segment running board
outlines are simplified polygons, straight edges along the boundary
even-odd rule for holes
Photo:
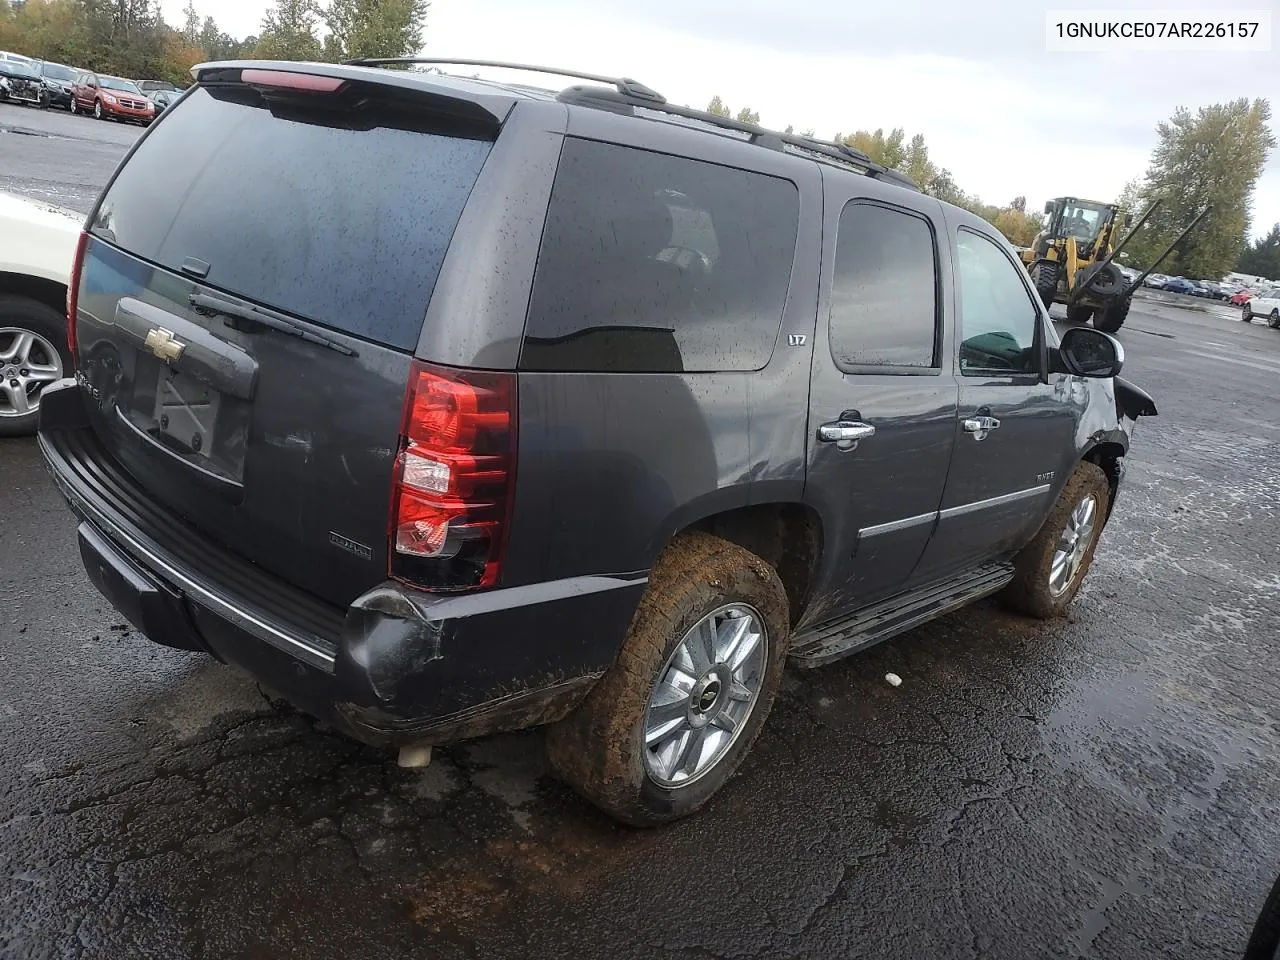
[[[982,566],[961,576],[938,582],[895,596],[854,613],[829,620],[801,632],[792,641],[790,655],[796,665],[805,668],[820,666],[858,651],[948,613],[999,590],[1014,578],[1014,568],[1010,562],[997,562]]]

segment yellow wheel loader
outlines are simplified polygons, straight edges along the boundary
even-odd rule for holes
[[[1082,324],[1092,321],[1095,328],[1108,333],[1117,332],[1126,319],[1134,292],[1173,249],[1209,212],[1208,208],[1202,211],[1141,276],[1129,285],[1114,260],[1160,204],[1158,199],[1151,204],[1129,233],[1118,243],[1114,242],[1116,231],[1126,226],[1127,218],[1116,205],[1067,197],[1050,200],[1045,206],[1046,226],[1029,247],[1018,251],[1046,308],[1055,302],[1067,305],[1068,322]]]

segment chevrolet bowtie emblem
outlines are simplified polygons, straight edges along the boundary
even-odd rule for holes
[[[148,333],[145,339],[144,345],[152,354],[166,363],[170,363],[177,360],[181,356],[186,345],[175,339],[172,332],[162,328],[155,328]]]

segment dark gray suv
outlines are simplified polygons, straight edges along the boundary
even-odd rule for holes
[[[841,657],[990,593],[1034,617],[1058,614],[1078,591],[1114,501],[1135,418],[1156,412],[1148,396],[1120,380],[1121,345],[1089,328],[1057,336],[1014,252],[989,225],[842,145],[785,135],[675,107],[636,82],[594,77],[560,92],[370,66],[234,62],[197,67],[196,85],[137,143],[97,203],[80,244],[69,303],[76,376],[43,394],[39,444],[80,522],[80,548],[91,579],[154,642],[211,653],[363,742],[409,749],[546,723],[554,769],[584,795],[627,823],[655,823],[694,811],[734,772],[768,715],[786,658],[807,667]]]

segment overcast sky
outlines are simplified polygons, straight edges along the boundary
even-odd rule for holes
[[[1155,125],[1180,105],[1191,107],[1239,97],[1267,97],[1280,112],[1280,34],[1273,52],[1046,53],[1045,10],[1067,4],[1003,0],[646,0],[432,0],[423,55],[494,59],[561,66],[639,79],[675,102],[702,107],[717,93],[735,110],[746,103],[759,112],[764,126],[812,128],[822,136],[897,125],[925,135],[934,162],[950,169],[961,188],[992,204],[1024,194],[1033,210],[1057,194],[1113,201],[1126,180],[1143,173],[1156,140]],[[266,0],[195,0],[197,10],[237,37],[259,33]],[[1273,151],[1255,197],[1252,231],[1256,236],[1280,219],[1280,154]],[[1216,9],[1215,0],[1107,0],[1108,9]],[[162,0],[166,19],[179,25],[185,0]],[[1230,6],[1274,8],[1277,0],[1243,0]]]

